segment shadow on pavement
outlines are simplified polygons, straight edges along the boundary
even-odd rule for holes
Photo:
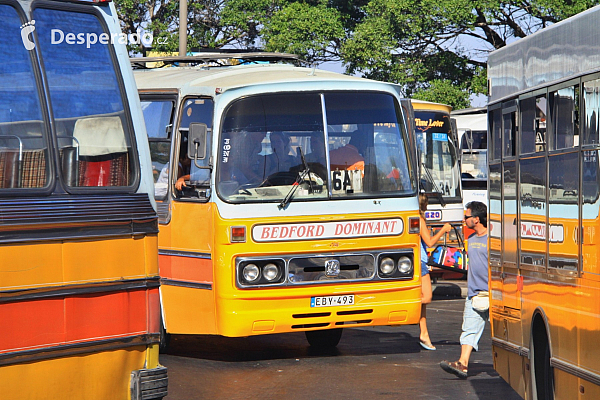
[[[227,362],[256,361],[320,357],[384,355],[410,353],[417,353],[421,351],[417,337],[400,330],[406,327],[368,327],[364,328],[346,328],[339,344],[336,348],[328,349],[318,349],[310,347],[303,332],[254,336],[242,338],[232,338],[210,335],[172,335],[169,346],[165,354],[184,357]],[[350,344],[358,342],[362,345],[357,346]]]

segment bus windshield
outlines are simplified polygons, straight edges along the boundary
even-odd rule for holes
[[[232,103],[224,113],[220,142],[217,181],[218,194],[225,200],[231,202],[279,202],[287,195],[297,183],[294,200],[321,200],[331,198],[378,197],[414,194],[416,187],[408,160],[407,141],[400,109],[393,95],[369,92],[356,92],[348,93],[330,92],[325,94],[313,93],[267,94],[243,98]]]
[[[428,192],[439,192],[444,197],[452,198],[460,197],[460,179],[457,161],[457,150],[452,138],[450,119],[448,113],[415,110],[415,121],[417,141],[421,166],[421,178],[422,187]]]

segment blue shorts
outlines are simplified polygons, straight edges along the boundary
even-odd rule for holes
[[[427,265],[422,263],[421,264],[421,271],[422,277],[428,274],[429,274],[429,270]]]
[[[476,352],[478,349],[478,343],[484,330],[486,321],[489,319],[489,309],[484,312],[479,312],[473,309],[471,299],[467,298],[465,304],[463,315],[462,333],[460,337],[460,344],[462,345],[466,344],[471,345]]]

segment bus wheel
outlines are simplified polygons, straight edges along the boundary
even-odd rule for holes
[[[533,342],[533,354],[532,383],[534,387],[535,394],[534,399],[539,400],[554,400],[554,384],[553,369],[550,364],[551,352],[549,342],[543,324],[538,324],[537,328],[537,333],[534,337]]]
[[[164,324],[161,317],[160,328],[160,336],[159,349],[161,353],[163,353],[167,351],[170,341],[171,334],[167,333],[166,328],[165,330]]]
[[[306,338],[311,346],[317,348],[329,348],[337,346],[341,338],[343,329],[341,328],[337,328],[335,329],[325,330],[305,331]]]

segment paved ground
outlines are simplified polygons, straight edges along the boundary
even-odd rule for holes
[[[169,400],[208,399],[407,399],[490,399],[517,400],[521,398],[493,371],[489,324],[480,343],[480,351],[472,354],[468,380],[461,380],[441,370],[438,363],[443,359],[456,360],[460,352],[459,338],[464,301],[461,297],[466,290],[466,281],[439,282],[434,289],[434,301],[427,309],[432,340],[439,350],[433,351],[422,350],[418,343],[418,326],[358,328],[346,329],[337,350],[319,353],[308,346],[303,333],[269,335],[235,339],[213,336],[174,336],[169,351],[161,356],[161,362],[169,368]]]

